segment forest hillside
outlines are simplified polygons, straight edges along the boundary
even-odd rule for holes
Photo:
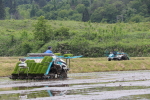
[[[58,53],[71,53],[75,55],[82,55],[85,57],[102,57],[107,55],[111,51],[116,50],[121,52],[125,52],[129,54],[129,56],[149,56],[150,48],[150,13],[150,5],[149,0],[0,0],[0,56],[24,56],[28,53],[41,53],[45,51],[48,46],[52,46],[53,52]]]
[[[0,0],[0,19],[36,19],[41,16],[45,16],[45,19],[52,20],[70,20],[88,22],[86,21],[97,22],[109,23],[124,22],[145,22],[150,21],[150,5],[149,0]]]

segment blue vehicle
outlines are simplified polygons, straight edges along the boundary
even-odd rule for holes
[[[116,52],[111,52],[108,56],[108,61],[115,60],[129,60],[130,58],[127,53],[121,52],[120,52],[114,51]]]
[[[83,55],[79,56],[56,56],[55,54],[49,53],[29,53],[27,57],[21,58],[20,58],[18,63],[17,63],[15,68],[10,77],[10,79],[46,79],[63,78],[67,78],[67,73],[69,70],[70,63],[70,59],[75,58],[83,57],[81,56]],[[66,61],[65,61],[62,59],[66,59]]]

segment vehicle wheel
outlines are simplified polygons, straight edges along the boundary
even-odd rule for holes
[[[125,60],[128,60],[128,58],[129,57],[125,56]]]
[[[26,79],[26,77],[22,75],[21,75],[17,78],[22,80],[25,79]]]
[[[18,77],[13,75],[9,78],[14,80],[18,79]]]
[[[123,59],[118,59],[118,61],[122,60]]]
[[[63,71],[62,71],[59,76],[58,78],[65,79],[63,78],[67,78],[67,72]]]
[[[123,60],[127,60],[127,56],[122,56],[121,59]]]
[[[108,57],[108,61],[111,61],[110,57],[109,59]]]
[[[50,75],[49,75],[51,79],[55,79],[55,74],[54,73],[50,73]]]

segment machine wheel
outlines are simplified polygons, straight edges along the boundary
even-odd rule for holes
[[[26,76],[22,75],[19,75],[18,78],[19,79],[24,80],[22,79],[26,79]]]
[[[49,74],[50,78],[51,79],[55,79],[55,73],[51,73]]]
[[[123,60],[118,58],[119,59],[117,59],[118,61]]]
[[[121,57],[122,60],[128,60],[128,57],[124,55],[124,56]]]
[[[17,78],[18,80],[18,76],[16,76],[12,75],[11,77],[10,75],[10,79],[16,80]]]
[[[36,75],[38,76],[34,77],[35,80],[40,80],[44,78],[40,75]]]
[[[108,61],[111,61],[110,57],[109,59],[108,57]]]
[[[67,78],[67,72],[63,70],[58,77],[59,78],[63,79],[66,78]]]
[[[34,79],[35,76],[34,75],[30,75],[26,78],[29,79]]]

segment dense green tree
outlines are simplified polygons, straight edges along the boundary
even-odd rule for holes
[[[34,18],[41,16],[39,15],[44,15],[46,19],[51,19],[55,20],[59,19],[64,20],[79,20],[80,14],[82,14],[86,6],[88,9],[89,17],[91,18],[92,22],[108,22],[113,23],[111,22],[116,22],[116,17],[117,19],[121,16],[122,20],[126,22],[127,22],[133,17],[136,15],[144,16],[144,20],[148,20],[150,16],[150,5],[149,0],[3,0],[5,4],[5,7],[7,7],[5,10],[7,11],[6,14],[7,15],[6,18],[12,18],[16,19],[23,18],[29,18],[36,19]],[[68,14],[62,10],[69,10],[68,13]],[[64,16],[62,13],[63,12],[68,15]],[[78,16],[78,18],[76,18],[72,15]],[[9,9],[9,12],[10,16],[8,16],[8,11]],[[57,16],[57,15],[61,15],[62,16]],[[100,11],[96,10],[99,9]],[[25,5],[30,5],[28,6]],[[30,12],[30,17],[29,15]],[[25,8],[26,6],[26,10]],[[99,15],[99,19],[98,17]]]
[[[57,1],[55,0],[51,0],[51,1],[53,5],[53,10],[56,11],[57,7],[57,5],[56,7]]]
[[[70,20],[81,21],[82,21],[82,15],[78,13],[76,13],[69,17]]]
[[[84,4],[87,8],[90,4],[89,0],[82,0],[82,4]]]
[[[59,9],[68,9],[66,10],[71,9],[70,5],[68,4],[67,4],[63,6]]]
[[[17,5],[28,4],[30,3],[31,4],[33,0],[16,0],[17,4]]]
[[[124,10],[125,6],[123,2],[121,1],[117,1],[112,4],[116,7],[117,10],[118,15],[119,14]]]
[[[44,16],[45,15],[44,11],[40,9],[40,10],[37,11],[36,14],[37,17]]]
[[[144,4],[147,6],[148,13],[150,16],[150,2],[149,4],[150,1],[148,0],[141,0],[143,3]]]
[[[125,5],[127,5],[130,1],[134,1],[132,0],[122,0],[120,1],[124,2]]]
[[[85,9],[85,6],[83,4],[79,4],[76,6],[76,10],[80,13],[83,13]]]
[[[142,21],[144,18],[144,16],[138,15],[139,14],[132,16],[129,21],[139,23],[137,22],[142,22]]]
[[[24,5],[19,5],[18,7],[18,11],[22,19],[30,19],[30,13],[32,6],[31,4],[26,4]]]
[[[136,10],[132,8],[127,8],[127,9],[123,11],[124,21],[127,22],[131,19],[130,18],[136,14]]]
[[[41,9],[45,12],[51,12],[49,11],[53,10],[53,5],[52,4],[48,4],[46,5]]]
[[[60,10],[58,13],[58,17],[59,17],[63,18],[68,17],[68,13],[69,15],[68,10]]]
[[[17,9],[18,6],[17,5],[16,0],[9,0],[10,7],[9,5],[10,8],[9,11],[11,18],[12,20],[12,18],[17,19],[21,18],[20,17],[19,13]]]
[[[4,0],[4,3],[5,7],[9,7],[9,0]]]
[[[44,7],[46,5],[47,1],[45,0],[39,0],[38,4],[40,7]]]
[[[9,2],[10,6],[9,4],[10,9],[9,12],[10,14],[14,14],[16,11],[16,5],[17,7],[15,0],[9,0],[10,4]]]
[[[104,2],[99,0],[95,0],[91,5],[91,11],[94,12],[95,10],[96,9],[100,7],[103,7],[104,6]]]
[[[4,5],[3,0],[0,0],[0,20],[6,19],[5,18],[5,9]]]
[[[60,28],[54,31],[56,32],[54,32],[55,38],[56,40],[61,41],[65,39],[68,39],[70,35],[69,32],[69,28],[65,27],[62,27]]]
[[[95,10],[91,16],[91,21],[94,22],[100,22],[103,18],[105,14],[104,9],[103,7],[99,7],[99,8]]]
[[[115,6],[110,4],[108,5],[107,5],[104,7],[100,7],[94,11],[94,12],[91,17],[91,21],[94,22],[100,22],[104,20],[109,23],[116,22],[117,10]]]
[[[87,8],[86,7],[82,15],[82,21],[87,22],[85,21],[89,21],[90,18],[89,13]]]
[[[36,15],[37,10],[38,12],[38,5],[37,5],[33,3],[32,2],[32,7],[30,13],[30,17],[35,17]]]
[[[70,0],[70,5],[72,6],[76,6],[77,4],[77,0]]]
[[[54,36],[52,36],[53,34],[51,29],[52,28],[45,23],[47,22],[44,16],[40,16],[38,19],[38,21],[35,25],[34,23],[34,32],[33,30],[34,34],[34,39],[38,41],[42,41],[44,43],[48,42],[51,38],[49,38]]]
[[[45,14],[45,18],[49,20],[56,20],[58,15],[57,11],[53,11],[49,12]]]
[[[77,12],[71,9],[69,9],[68,12],[68,16],[71,16]]]
[[[148,5],[143,2],[141,1],[143,0],[137,0],[139,1],[134,0],[136,1],[130,1],[128,5],[128,7],[133,8],[131,9],[135,9],[136,12],[134,13],[139,14],[145,16],[149,15],[148,14]]]
[[[136,13],[139,13],[139,9],[142,4],[140,1],[130,1],[128,5],[128,7],[132,8],[136,10]]]
[[[107,22],[112,23],[113,23],[117,22],[116,17],[118,15],[118,11],[115,5],[112,5],[110,4],[106,6],[105,9],[105,13],[106,13],[105,17],[107,20]]]

